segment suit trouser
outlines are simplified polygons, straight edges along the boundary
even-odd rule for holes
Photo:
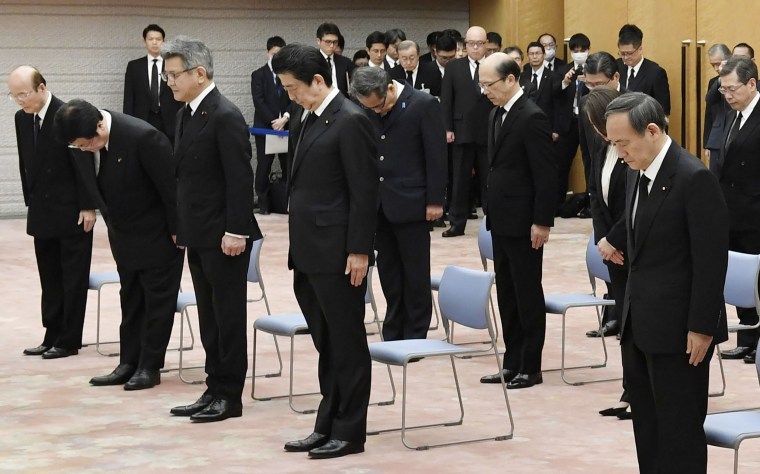
[[[247,354],[247,274],[252,243],[249,238],[245,250],[241,255],[233,257],[224,255],[219,247],[207,248],[187,248],[188,264],[191,274],[197,303],[201,340],[206,353],[206,392],[216,397],[233,401],[241,400],[248,365]]]
[[[279,160],[283,178],[286,179],[288,175],[287,172],[286,155],[282,154],[265,154],[265,136],[255,135],[254,137],[256,146],[257,156],[257,161],[255,173],[255,190],[259,200],[259,208],[268,210],[269,204],[270,174],[275,155]]]
[[[625,382],[630,400],[639,469],[641,473],[685,473],[694,474],[707,472],[707,446],[703,426],[707,411],[709,378],[709,364],[715,348],[712,344],[704,360],[696,367],[688,364],[689,355],[684,353],[670,354],[655,354],[643,352],[635,343],[629,322],[634,324],[629,313],[621,346]]]
[[[569,183],[569,176],[573,161],[579,146],[579,133],[577,116],[572,116],[570,127],[566,134],[560,135],[555,145],[555,150],[558,167],[558,206],[565,202]],[[584,163],[584,174],[587,183],[591,168],[590,163]]]
[[[470,188],[474,164],[476,160],[480,169],[488,170],[487,146],[471,143],[465,144],[454,144],[452,148],[452,184],[451,201],[449,205],[449,218],[451,225],[464,230],[470,211]],[[487,172],[480,175],[482,195],[485,196],[486,192]]]
[[[621,323],[622,319],[621,315],[624,302],[625,291],[627,283],[628,271],[628,267],[624,265],[619,265],[609,262],[604,262],[607,266],[611,281],[606,283],[608,296],[615,300],[615,305],[611,307],[606,307],[609,309],[605,314],[605,319],[603,323],[614,321]]]
[[[367,414],[371,387],[371,363],[364,324],[366,280],[358,287],[351,286],[348,275],[340,274],[307,274],[294,269],[294,292],[308,325],[315,347],[319,353],[318,374],[322,397],[317,414],[314,431],[340,440],[363,443],[366,439]]]
[[[405,223],[393,223],[388,221],[382,209],[379,209],[375,242],[378,253],[377,264],[381,284],[387,304],[387,309],[383,325],[383,337],[385,341],[407,339],[422,339],[426,338],[431,319],[432,310],[430,268],[430,235],[427,222],[423,220]]]
[[[34,247],[41,287],[41,303],[42,323],[46,330],[42,345],[49,347],[59,347],[67,349],[79,349],[82,345],[82,335],[86,306],[92,250],[93,231],[80,233],[69,236],[52,238],[34,238]]]
[[[760,229],[755,230],[729,231],[729,250],[751,254],[760,254]],[[737,332],[737,346],[744,347],[756,348],[760,331],[756,330],[743,330]],[[744,325],[756,325],[759,319],[758,314],[755,308],[736,308],[737,313],[740,323]]]
[[[496,276],[497,297],[502,325],[502,331],[506,347],[503,368],[526,374],[540,373],[546,325],[546,313],[544,295],[542,285],[542,265],[543,247],[537,250],[533,249],[528,235],[518,237],[493,235],[494,265]]]
[[[148,269],[132,270],[118,267],[121,286],[120,294],[122,313],[122,319],[120,327],[120,363],[136,366],[143,369],[156,370],[163,368],[166,350],[171,336],[184,260],[184,251],[177,251],[175,258],[168,264]]]

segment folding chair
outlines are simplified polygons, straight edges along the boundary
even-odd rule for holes
[[[118,272],[114,271],[112,272],[91,272],[89,276],[89,282],[88,289],[97,291],[97,302],[96,325],[96,340],[95,342],[96,350],[100,355],[112,357],[119,355],[119,352],[109,353],[105,353],[101,351],[100,346],[102,344],[112,344],[120,342],[116,341],[101,342],[100,337],[101,298],[101,291],[103,286],[111,284],[120,284],[120,278]]]
[[[506,440],[512,438],[515,429],[505,383],[501,380],[502,390],[511,428],[508,433],[494,436],[469,439],[426,445],[411,445],[406,441],[406,430],[439,426],[451,426],[462,425],[464,417],[464,407],[455,364],[455,355],[471,355],[476,353],[493,351],[498,371],[502,370],[501,358],[496,350],[496,337],[489,311],[489,298],[494,280],[494,273],[471,270],[460,267],[450,266],[444,270],[439,289],[439,304],[444,324],[458,323],[473,329],[487,330],[490,338],[490,345],[486,350],[435,339],[420,339],[376,342],[369,345],[371,357],[374,361],[403,368],[402,402],[401,427],[367,432],[371,435],[392,431],[401,431],[401,440],[404,446],[410,449],[423,450],[433,447],[453,445],[486,440]],[[459,418],[453,421],[412,426],[407,426],[406,415],[408,363],[437,356],[448,356],[451,363],[460,411]],[[394,401],[396,393],[394,384],[393,389]]]
[[[562,314],[561,361],[560,369],[544,369],[544,371],[560,370],[562,380],[568,385],[582,385],[586,383],[593,383],[606,381],[619,380],[620,377],[614,378],[572,382],[568,381],[565,376],[565,371],[569,369],[586,368],[597,368],[606,367],[608,356],[604,337],[600,337],[604,354],[604,359],[602,363],[569,367],[565,367],[566,333],[566,319],[568,310],[575,308],[593,307],[596,311],[599,327],[602,328],[602,316],[600,308],[604,306],[614,306],[614,300],[600,298],[596,296],[596,278],[600,279],[606,282],[610,281],[609,273],[607,267],[599,254],[592,234],[588,241],[586,251],[586,263],[588,275],[592,291],[591,294],[557,294],[545,296],[546,312],[552,314]]]

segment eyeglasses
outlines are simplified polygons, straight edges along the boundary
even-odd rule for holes
[[[503,77],[488,83],[485,83],[479,82],[479,84],[484,90],[491,87],[498,82],[503,81],[507,78],[505,77]]]
[[[606,80],[608,81],[600,82],[592,82],[586,81],[585,83],[586,87],[590,90],[595,88],[596,87],[608,85],[610,83],[611,79]]]
[[[320,41],[330,46],[334,46],[338,45],[339,41],[340,40],[333,40],[321,39]]]
[[[77,149],[83,151],[87,151],[87,149],[92,147],[95,137],[91,137],[93,138],[88,139],[83,143],[78,144],[78,145],[73,143],[73,142],[68,145],[68,148],[73,149]]]
[[[31,91],[29,92],[24,92],[17,94],[14,95],[12,92],[8,92],[7,95],[8,99],[13,102],[17,102],[24,101],[30,97],[33,93],[38,92],[36,91]]]
[[[440,63],[444,63],[449,61],[455,58],[455,54],[449,55],[444,55],[440,53],[439,52],[436,56],[436,57]]]
[[[373,106],[367,106],[363,104],[360,101],[360,104],[363,108],[367,110],[371,110],[375,111],[384,109],[387,99],[387,94],[386,94],[381,103],[377,105]]]
[[[178,76],[182,74],[198,68],[201,66],[196,66],[177,72],[167,72],[165,71],[161,73],[161,77],[165,82],[169,82],[169,80],[175,81]]]
[[[466,41],[465,43],[467,47],[472,47],[470,48],[477,47],[482,47],[487,43],[484,41]]]
[[[639,45],[639,47],[635,49],[632,51],[619,51],[619,55],[623,58],[631,57],[641,48]]]
[[[533,51],[531,52],[527,52],[528,56],[535,57],[542,56],[546,54],[542,51]]]
[[[742,84],[734,86],[728,87],[719,87],[718,90],[722,95],[725,95],[729,93],[733,94],[734,93],[739,89],[744,86],[748,84],[744,83],[743,83]]]

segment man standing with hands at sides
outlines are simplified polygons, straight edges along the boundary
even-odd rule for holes
[[[34,238],[34,246],[42,293],[41,298],[42,323],[46,330],[41,345],[23,350],[24,355],[41,356],[46,359],[62,358],[77,354],[81,346],[87,296],[93,237],[92,230],[96,220],[94,197],[86,192],[67,147],[54,139],[53,118],[63,102],[47,90],[46,82],[40,71],[31,66],[19,66],[8,77],[8,97],[22,109],[15,113],[15,122],[21,183],[25,203],[28,208],[26,232]]]
[[[284,450],[294,452],[308,452],[311,458],[330,458],[363,452],[366,438],[366,423],[371,384],[371,364],[364,323],[367,266],[372,265],[378,198],[377,149],[371,123],[359,107],[344,97],[332,83],[327,62],[316,48],[302,45],[288,45],[273,57],[273,68],[291,99],[303,108],[303,114],[294,110],[290,136],[289,223],[290,245],[287,265],[294,271],[294,292],[307,323],[319,356],[319,379],[322,396],[313,433],[301,440],[286,442]]]
[[[542,279],[543,246],[548,240],[554,217],[557,171],[552,147],[551,128],[547,117],[535,103],[527,98],[519,84],[520,66],[504,53],[494,53],[482,62],[479,81],[486,95],[495,106],[489,117],[489,147],[490,171],[488,177],[488,204],[486,226],[492,232],[498,303],[506,348],[502,373],[481,377],[481,383],[499,383],[503,380],[509,389],[527,388],[542,383],[541,361],[545,335],[546,315]]]
[[[380,181],[380,197],[375,240],[378,253],[377,262],[381,284],[388,304],[383,329],[383,340],[426,339],[431,317],[432,305],[430,294],[430,238],[427,222],[442,218],[446,179],[446,154],[445,131],[438,101],[428,94],[415,90],[410,84],[392,80],[386,72],[379,68],[363,68],[355,71],[350,92],[363,106],[374,127],[378,145]],[[399,53],[403,57],[404,49]]]
[[[177,195],[177,244],[187,248],[188,263],[197,300],[201,338],[206,354],[207,390],[194,404],[172,408],[171,413],[177,416],[189,416],[193,422],[215,422],[242,415],[242,394],[247,368],[247,273],[252,242],[262,236],[253,214],[253,177],[248,127],[239,109],[221,94],[213,82],[214,73],[212,56],[206,45],[199,40],[180,36],[162,46],[161,53],[165,61],[165,77],[177,100],[187,104],[178,115],[175,148]]]
[[[348,79],[351,75],[355,67],[353,62],[349,59],[341,55],[335,54],[335,50],[338,44],[341,34],[338,26],[332,23],[323,23],[318,28],[316,33],[317,45],[322,55],[326,60],[331,71],[332,83],[344,94],[348,94]]]
[[[160,55],[160,48],[165,38],[165,32],[159,25],[150,24],[143,31],[144,44],[148,55],[133,60],[128,63],[125,75],[123,106],[123,113],[139,118],[149,123],[168,137],[170,141],[174,141],[176,115],[182,104],[174,99],[172,92],[165,81],[161,80],[161,74],[164,70],[164,64],[163,59]]]
[[[59,140],[81,150],[74,153],[77,164],[95,196],[108,227],[109,241],[121,283],[120,363],[111,374],[92,378],[89,383],[96,386],[123,385],[125,390],[149,389],[160,383],[160,374],[172,330],[185,253],[174,244],[176,229],[176,186],[171,144],[166,136],[145,122],[125,114],[100,110],[79,98],[62,105],[55,117],[55,127]]]
[[[611,101],[606,110],[606,135],[629,166],[626,198],[627,246],[626,258],[630,269],[623,311],[621,346],[625,382],[630,398],[639,469],[643,473],[705,473],[707,469],[707,448],[703,425],[707,410],[709,363],[716,345],[728,339],[723,294],[728,254],[728,212],[716,178],[699,160],[671,140],[664,132],[667,117],[658,101],[644,93],[629,92]]]

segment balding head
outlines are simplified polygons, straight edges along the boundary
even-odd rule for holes
[[[8,77],[8,88],[12,97],[19,106],[27,113],[38,113],[44,106],[47,100],[48,96],[45,79],[37,69],[28,65],[23,65],[13,70]]]
[[[475,61],[480,61],[485,56],[486,50],[485,45],[487,41],[487,34],[484,28],[477,26],[473,26],[468,29],[465,36],[465,44],[468,56]]]
[[[518,64],[508,55],[501,52],[496,52],[484,59],[479,68],[479,79],[481,86],[485,88],[485,94],[494,105],[503,106],[509,101],[520,88],[519,82],[520,68]]]

